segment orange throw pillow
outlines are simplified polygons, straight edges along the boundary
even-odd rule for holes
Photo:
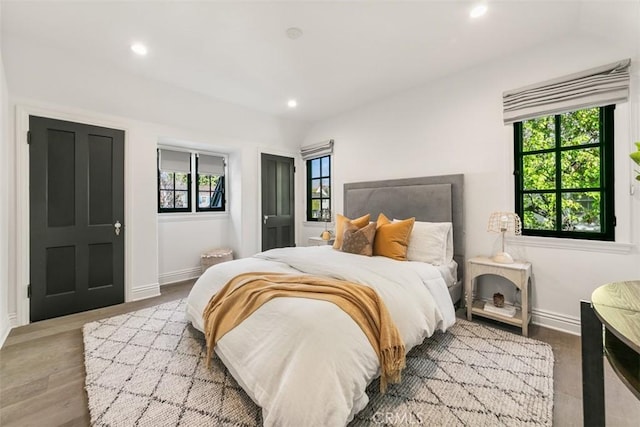
[[[412,218],[396,222],[391,222],[384,214],[380,213],[377,222],[377,228],[375,236],[373,251],[373,256],[383,256],[397,260],[403,261],[407,261],[407,252],[409,239],[416,219]]]
[[[358,218],[352,220],[349,218],[340,214],[336,214],[336,221],[335,240],[332,248],[340,250],[342,248],[343,236],[347,223],[354,225],[359,229],[369,224],[370,220],[370,215],[368,214]]]

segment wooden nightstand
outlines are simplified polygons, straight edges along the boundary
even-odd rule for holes
[[[475,257],[468,260],[467,264],[465,284],[465,300],[467,312],[467,319],[471,320],[473,314],[520,327],[522,328],[522,335],[528,336],[528,325],[531,319],[531,308],[529,298],[529,294],[531,283],[531,279],[532,267],[531,263],[524,261],[517,261],[511,264],[496,263],[488,257]],[[504,278],[512,282],[521,291],[521,308],[517,309],[514,317],[510,317],[490,312],[484,310],[484,301],[480,300],[473,300],[473,291],[477,277],[487,274],[497,275]]]
[[[309,237],[308,240],[309,246],[318,246],[329,245],[333,245],[335,239],[333,238],[332,238],[328,240],[324,240],[320,237]]]

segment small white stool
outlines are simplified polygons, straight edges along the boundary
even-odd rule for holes
[[[207,269],[212,266],[220,263],[233,260],[233,250],[226,248],[217,248],[219,249],[214,249],[201,254],[201,262],[202,274]]]

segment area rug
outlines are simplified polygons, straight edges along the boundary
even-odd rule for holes
[[[206,368],[204,336],[184,319],[185,300],[179,300],[87,324],[83,328],[85,352],[86,384],[92,426],[262,426],[261,410],[243,391],[217,357],[213,361],[211,370]],[[352,422],[350,426],[408,425],[527,426],[550,426],[552,422],[553,390],[553,355],[550,345],[497,329],[459,319],[447,333],[438,332],[407,354],[407,364],[401,384],[391,385],[385,395],[379,395],[377,379],[366,389],[371,402]]]

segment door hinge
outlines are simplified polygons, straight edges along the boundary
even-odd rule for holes
[[[27,143],[30,144],[31,142],[31,131],[27,131]]]
[[[31,298],[31,284],[28,284],[27,289],[27,297],[30,298]]]
[[[613,218],[613,226],[616,227],[617,225],[617,218],[615,215]]]
[[[296,173],[296,168],[294,165],[293,170],[293,172]]]

